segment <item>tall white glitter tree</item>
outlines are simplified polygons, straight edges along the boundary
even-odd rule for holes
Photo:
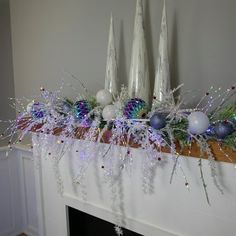
[[[137,0],[136,9],[135,21],[134,26],[134,32],[132,50],[129,79],[128,84],[128,91],[130,97],[137,97],[142,99],[149,104],[150,98],[150,86],[149,75],[148,60],[146,44],[145,35],[144,25],[143,12],[142,0]]]
[[[159,55],[158,57],[156,70],[153,97],[153,104],[160,103],[164,102],[169,94],[170,97],[171,95],[171,99],[173,103],[173,98],[172,93],[170,96],[170,71],[169,67],[168,50],[168,34],[167,30],[166,9],[166,4],[164,0],[163,12],[162,13],[161,30],[159,42]]]
[[[108,42],[107,57],[106,71],[105,80],[105,89],[106,89],[114,95],[117,95],[118,93],[118,88],[117,65],[117,60],[115,44],[114,39],[114,32],[113,17],[111,13],[110,25],[109,38]]]

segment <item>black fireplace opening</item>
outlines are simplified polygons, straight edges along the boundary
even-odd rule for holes
[[[71,207],[68,207],[68,216],[69,222],[68,220],[69,234],[71,236],[117,236],[117,235],[114,229],[114,224],[88,214],[84,212],[78,210]],[[144,236],[127,229],[122,228],[123,230],[123,235],[126,236]]]

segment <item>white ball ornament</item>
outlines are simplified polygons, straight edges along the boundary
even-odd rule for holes
[[[27,113],[31,113],[32,108],[34,103],[34,101],[33,101],[29,103],[26,108]]]
[[[108,105],[104,107],[102,114],[103,118],[105,121],[109,121],[115,118],[116,116],[116,110],[117,112],[116,106],[112,105]]]
[[[194,112],[193,112],[188,116],[188,120],[189,124],[188,129],[190,133],[198,135],[204,133],[208,128],[210,123],[209,120],[208,116],[202,112],[198,111]]]
[[[98,91],[96,95],[96,101],[103,106],[105,106],[111,104],[113,99],[112,96],[112,95],[108,90],[104,89],[99,91]]]

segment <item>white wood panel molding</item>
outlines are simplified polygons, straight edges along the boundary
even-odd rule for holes
[[[5,183],[5,192],[4,190],[5,197],[1,197],[1,204],[6,207],[0,211],[0,219],[6,219],[7,212],[10,215],[7,219],[8,224],[4,224],[4,225],[0,227],[0,236],[14,236],[19,234],[23,232],[30,236],[38,236],[38,228],[35,191],[34,170],[34,164],[32,156],[32,150],[28,146],[20,145],[16,145],[11,152],[10,151],[7,157],[5,153],[8,149],[8,147],[0,147],[0,174],[4,175],[1,179],[5,180],[0,183],[0,188],[2,191]],[[8,187],[6,190],[6,186]]]
[[[14,181],[14,176],[11,167],[12,163],[12,159],[10,158],[5,158],[3,153],[1,151],[0,155],[1,155],[0,162],[0,181],[1,195],[0,193],[1,201],[1,205],[0,203],[1,208],[1,212],[2,216],[0,218],[2,219],[0,225],[0,235],[2,236],[9,235],[15,228],[15,222],[14,201],[14,185],[13,187]]]
[[[31,149],[26,146],[22,145],[18,145],[14,147],[17,150],[19,162],[21,173],[21,188],[22,200],[23,200],[22,204],[24,207],[23,220],[24,218],[24,232],[28,235],[33,236],[37,236],[38,234],[37,210],[37,206],[35,188],[34,166],[32,151]]]

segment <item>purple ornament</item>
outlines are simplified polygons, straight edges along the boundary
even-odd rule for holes
[[[146,104],[146,102],[141,99],[137,98],[132,98],[126,103],[123,114],[124,114],[125,117],[129,119],[138,119],[145,118],[146,114],[147,114],[148,108]]]
[[[152,128],[157,129],[161,129],[165,127],[166,125],[166,116],[164,114],[160,113],[155,113],[150,119],[150,124]]]
[[[84,118],[85,120],[86,115],[92,110],[92,107],[90,103],[86,100],[82,100],[78,101],[74,104],[73,109],[74,116],[77,120],[82,121]]]
[[[225,121],[224,122],[220,122],[215,125],[214,130],[215,134],[218,139],[223,139],[227,136],[233,133],[234,132],[234,128],[232,124],[232,123]]]
[[[40,119],[44,117],[46,112],[45,109],[45,105],[42,103],[36,102],[32,104],[30,112],[33,118],[36,119]]]

